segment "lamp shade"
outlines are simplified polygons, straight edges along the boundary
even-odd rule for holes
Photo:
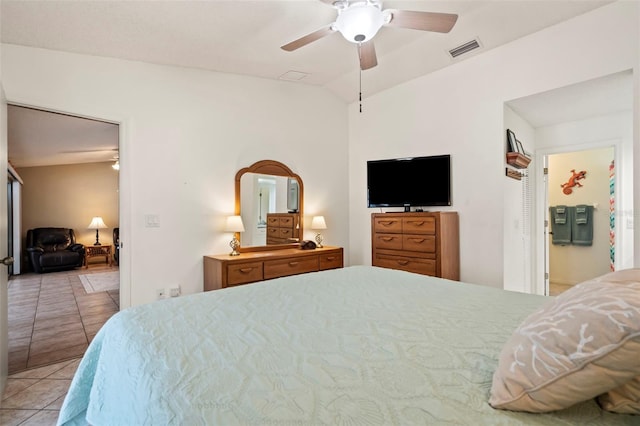
[[[93,217],[87,229],[104,229],[108,228],[101,217]]]
[[[311,229],[319,229],[317,230],[323,229],[327,229],[326,223],[324,217],[325,216],[314,216],[312,220],[311,227]]]
[[[228,216],[226,222],[225,231],[228,232],[245,232],[245,229],[243,224],[242,217],[238,215],[234,215],[236,216]]]
[[[353,43],[363,43],[372,39],[384,23],[385,19],[381,10],[376,6],[366,3],[355,4],[340,12],[335,24],[339,32],[343,35],[345,39]]]

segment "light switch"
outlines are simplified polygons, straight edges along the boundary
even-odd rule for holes
[[[152,214],[147,214],[143,217],[145,217],[145,227],[148,228],[156,228],[160,227],[160,219],[158,215]]]

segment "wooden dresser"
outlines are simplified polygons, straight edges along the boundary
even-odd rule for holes
[[[280,277],[343,267],[343,249],[339,247],[325,247],[312,250],[302,250],[298,248],[291,248],[275,250],[265,250],[250,252],[243,252],[239,256],[219,255],[204,256],[204,290],[209,291],[258,281],[271,279]]]
[[[298,241],[299,235],[299,213],[267,213],[267,225],[266,236],[268,245],[277,244],[287,244]]]
[[[372,213],[372,265],[386,268],[397,269],[459,281],[459,224],[457,212],[448,212]]]

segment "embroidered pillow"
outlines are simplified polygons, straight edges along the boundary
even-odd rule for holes
[[[640,269],[616,272],[577,285],[548,302],[540,309],[529,316],[515,331],[501,351],[498,368],[494,375],[489,403],[492,407],[517,411],[546,412],[567,408],[579,402],[596,397],[624,384],[640,374]]]

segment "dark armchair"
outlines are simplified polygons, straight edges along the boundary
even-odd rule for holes
[[[33,271],[38,273],[58,271],[71,269],[82,266],[84,262],[85,250],[84,245],[76,243],[75,236],[73,229],[65,228],[35,228],[27,231],[26,246],[30,265]]]

